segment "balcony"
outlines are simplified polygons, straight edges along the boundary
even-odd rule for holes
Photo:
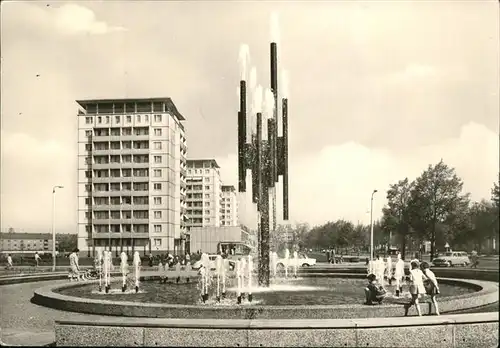
[[[150,164],[149,162],[132,162],[134,163],[129,163],[128,165],[133,168],[149,168]]]
[[[149,196],[149,190],[139,190],[141,191],[137,190],[139,191],[131,191],[130,194],[132,196],[139,197],[143,196],[144,197]]]
[[[105,142],[110,141],[110,138],[112,138],[108,135],[95,135],[95,133],[92,137],[92,140],[95,142]]]
[[[131,219],[123,218],[119,218],[115,219],[111,218],[110,221],[111,224],[131,224],[133,220]]]
[[[147,204],[133,204],[132,206],[128,205],[129,209],[138,210],[149,210],[149,205]],[[124,208],[122,209],[125,209],[125,205]]]
[[[121,151],[119,150],[101,149],[94,149],[91,151],[92,155],[107,155],[109,154],[113,152],[111,151]]]
[[[149,218],[136,218],[132,217],[131,222],[132,220],[132,224],[149,224]]]
[[[92,177],[92,182],[95,183],[106,183],[110,182],[110,177]]]
[[[109,225],[110,221],[110,219],[108,218],[106,219],[93,219],[92,222],[93,224],[98,225]]]
[[[93,211],[108,211],[110,207],[110,205],[108,204],[95,204],[91,206],[91,207]]]
[[[92,169],[109,169],[110,167],[110,163],[93,163],[92,165]]]
[[[134,149],[129,149],[131,150],[130,153],[135,154],[148,154],[150,153],[150,149],[148,148],[142,148],[136,149],[138,148],[132,148]]]
[[[112,239],[129,238],[138,238],[136,239],[143,238],[149,238],[149,233],[145,233],[123,232],[111,232],[113,233],[105,232],[93,232],[92,234],[92,238],[95,239],[107,239],[111,237]]]

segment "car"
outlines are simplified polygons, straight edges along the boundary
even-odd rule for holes
[[[216,268],[216,259],[217,255],[213,254],[209,255],[210,264],[210,268],[211,270],[215,270]],[[201,260],[197,260],[192,266],[192,269],[196,270],[200,269],[202,264]],[[232,270],[233,270],[235,265],[235,261],[230,259],[228,260],[229,264],[229,269]]]
[[[452,252],[447,252],[439,256],[432,261],[433,265],[437,267],[445,267],[462,266],[466,266],[470,264],[470,260],[468,254],[462,251],[454,251]]]
[[[298,256],[298,266],[301,267],[308,267],[312,266],[316,264],[316,259],[307,257],[307,254],[303,253],[299,253]],[[284,258],[280,258],[277,262],[277,268],[283,268],[286,262]],[[295,265],[295,260],[293,256],[289,258],[288,263],[289,267],[291,267]]]

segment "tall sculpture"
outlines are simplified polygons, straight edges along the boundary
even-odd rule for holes
[[[249,111],[256,114],[251,116],[247,107],[247,77],[244,70],[242,74],[239,87],[240,107],[238,114],[238,163],[239,179],[238,192],[246,192],[246,171],[251,169],[252,177],[252,202],[257,204],[257,209],[260,217],[259,226],[259,256],[258,279],[259,286],[269,286],[270,266],[269,253],[270,249],[269,244],[270,229],[276,230],[276,207],[275,203],[276,195],[275,187],[279,180],[279,176],[283,176],[283,220],[288,220],[289,216],[288,193],[288,99],[285,95],[281,101],[282,135],[278,134],[279,97],[278,92],[278,53],[276,39],[270,43],[270,89],[273,98],[266,98],[267,116],[265,118],[259,106]],[[255,116],[256,120],[256,127],[247,136],[247,120]],[[272,103],[272,112],[268,111]],[[244,55],[249,53],[243,51]]]

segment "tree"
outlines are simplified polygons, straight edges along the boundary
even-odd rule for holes
[[[15,233],[15,229],[13,227],[9,227],[8,232],[9,233]]]
[[[456,211],[469,200],[468,194],[462,194],[463,183],[461,179],[457,176],[454,169],[449,167],[441,160],[437,165],[429,165],[427,170],[423,172],[421,176],[416,179],[415,183],[410,195],[409,208],[409,217],[410,224],[416,231],[420,241],[424,238],[428,238],[431,243],[431,259],[435,257],[436,239],[436,234],[439,223],[443,223]]]
[[[494,186],[493,187],[491,191],[491,195],[492,195],[491,199],[493,202],[494,206],[498,209],[500,206],[500,172],[499,175],[499,179],[498,181],[493,183]]]
[[[410,232],[409,209],[409,203],[414,183],[405,178],[390,186],[387,192],[387,206],[383,208],[383,215],[381,223],[382,229],[389,233],[393,231],[399,236],[401,243],[401,248],[402,258],[405,258],[407,236]]]
[[[57,234],[56,236],[56,240],[58,244],[57,248],[59,252],[65,252],[74,250],[77,246],[77,235],[75,234]]]

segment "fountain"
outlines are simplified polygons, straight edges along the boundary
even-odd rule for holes
[[[135,251],[133,257],[134,273],[135,277],[135,292],[138,293],[139,289],[140,274],[141,260],[140,256],[138,251]]]
[[[293,266],[294,274],[294,278],[297,278],[297,272],[299,260],[298,259],[298,253],[295,249],[293,256],[294,256]]]
[[[125,291],[127,287],[128,264],[128,257],[126,253],[124,252],[123,251],[120,255],[120,268],[122,275],[122,292],[126,292]]]
[[[288,271],[290,255],[288,247],[286,250],[285,248],[285,253],[284,262],[283,260],[284,266],[285,278],[288,278]]]

